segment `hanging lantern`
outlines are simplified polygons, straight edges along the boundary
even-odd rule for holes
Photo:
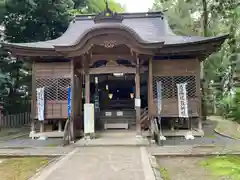
[[[106,90],[108,90],[109,89],[107,84],[106,86]]]
[[[130,96],[132,100],[134,97],[134,93],[130,93]]]
[[[109,99],[112,99],[113,98],[113,94],[111,93],[108,94]]]
[[[124,76],[124,73],[113,73],[113,76],[117,77],[121,77]]]
[[[98,84],[98,77],[95,77],[95,84]]]

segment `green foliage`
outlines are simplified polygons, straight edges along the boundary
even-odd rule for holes
[[[73,10],[74,9],[81,9],[86,7],[87,0],[73,0],[74,4]]]
[[[228,117],[232,118],[235,121],[239,123],[240,123],[240,88],[237,88],[236,92],[234,96],[230,105]]]
[[[231,92],[234,88],[234,80],[233,75],[237,68],[234,62],[240,62],[240,33],[239,29],[240,19],[240,8],[238,0],[229,0],[223,1],[215,0],[211,1],[201,0],[176,0],[155,0],[152,11],[167,10],[166,13],[170,22],[170,25],[175,33],[181,35],[202,35],[215,36],[221,34],[229,34],[229,39],[224,43],[219,51],[213,54],[204,61],[203,68],[205,84],[203,88],[204,95],[203,99],[208,110],[213,113],[218,113],[224,116],[228,116],[230,112],[230,106],[229,102],[231,98]],[[239,117],[237,113],[231,115]],[[207,6],[205,10],[204,6],[205,1]],[[206,18],[207,16],[207,22],[205,22]]]
[[[5,26],[6,30],[5,32],[6,36],[6,40],[13,42],[24,42],[41,41],[49,39],[57,38],[67,29],[69,21],[71,20],[71,16],[68,10],[72,9],[74,4],[72,0],[60,0],[56,1],[52,0],[40,0],[42,1],[36,0],[6,0],[6,10],[5,17],[3,22]]]
[[[165,168],[160,168],[160,170],[159,170],[162,178],[165,180],[170,180],[169,174],[167,169]]]
[[[72,14],[81,13],[96,13],[105,10],[105,0],[0,0],[0,20],[6,30],[1,34],[6,36],[5,40],[18,43],[42,41],[53,39],[59,37],[67,28],[69,23],[72,18]],[[31,95],[31,63],[24,60],[11,57],[9,53],[4,51],[0,47],[0,96],[4,101],[4,109],[9,113],[15,113],[22,111],[30,110],[29,103],[29,99]],[[121,5],[112,0],[109,3],[110,8],[114,11],[120,12],[124,11]]]
[[[201,23],[199,17],[193,18],[193,15],[198,11],[199,7],[195,5],[199,3],[196,3],[196,4],[190,1],[177,1],[173,2],[172,0],[155,0],[154,4],[151,10],[152,11],[159,11],[168,10],[165,12],[168,19],[171,27],[176,34],[189,36],[190,35],[197,35],[200,33],[201,29]]]
[[[86,0],[85,2],[85,6],[82,6],[82,8],[76,8],[71,10],[70,13],[74,15],[81,14],[93,14],[103,12],[106,8],[105,0]],[[125,9],[118,3],[113,0],[109,0],[111,1],[108,1],[109,7],[113,12],[124,12]]]
[[[225,177],[226,177],[232,180],[239,180],[240,178],[240,156],[218,156],[214,157],[211,157],[203,161],[199,164],[209,170],[213,175],[214,176],[218,178]]]
[[[5,12],[5,0],[0,0],[0,22],[1,22],[3,21]],[[1,24],[1,23],[0,23],[0,24]]]

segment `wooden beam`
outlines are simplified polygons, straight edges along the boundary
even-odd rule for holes
[[[9,48],[9,51],[15,56],[37,57],[63,57],[63,55],[62,54],[55,51],[54,49],[44,50],[27,49],[21,48]]]
[[[134,60],[133,56],[132,56],[129,54],[121,54],[123,55],[115,54],[98,54],[100,55],[93,54],[92,56],[91,63],[94,62],[98,61],[99,60],[116,60],[121,59],[133,61]]]
[[[136,74],[136,68],[132,67],[117,66],[113,66],[111,67],[107,67],[91,68],[89,70],[89,74],[108,74],[117,73],[132,74]],[[147,71],[147,67],[143,67],[140,69],[140,73],[145,73],[143,72]]]

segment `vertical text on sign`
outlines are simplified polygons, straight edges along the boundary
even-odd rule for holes
[[[37,105],[38,115],[38,119],[39,121],[43,121],[44,119],[44,87],[40,88],[38,88],[36,89],[37,93]]]
[[[178,99],[178,107],[179,117],[182,117],[187,118],[188,116],[188,107],[187,92],[187,87],[186,89],[187,83],[179,83],[178,85],[177,83]]]

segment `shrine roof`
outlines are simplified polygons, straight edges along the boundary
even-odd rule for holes
[[[114,13],[109,15],[109,17],[101,13],[97,15],[80,15],[76,16],[72,22],[70,22],[68,29],[58,38],[52,40],[36,42],[24,43],[14,43],[4,42],[3,46],[8,49],[19,49],[50,50],[54,51],[55,47],[61,47],[73,46],[80,42],[82,39],[93,31],[96,31],[100,29],[105,29],[122,30],[129,33],[141,44],[156,44],[156,49],[158,43],[163,43],[164,47],[189,45],[193,44],[217,42],[221,45],[223,41],[227,38],[227,35],[223,35],[214,37],[186,36],[181,36],[174,33],[170,27],[166,16],[161,12],[149,12],[145,13]]]

